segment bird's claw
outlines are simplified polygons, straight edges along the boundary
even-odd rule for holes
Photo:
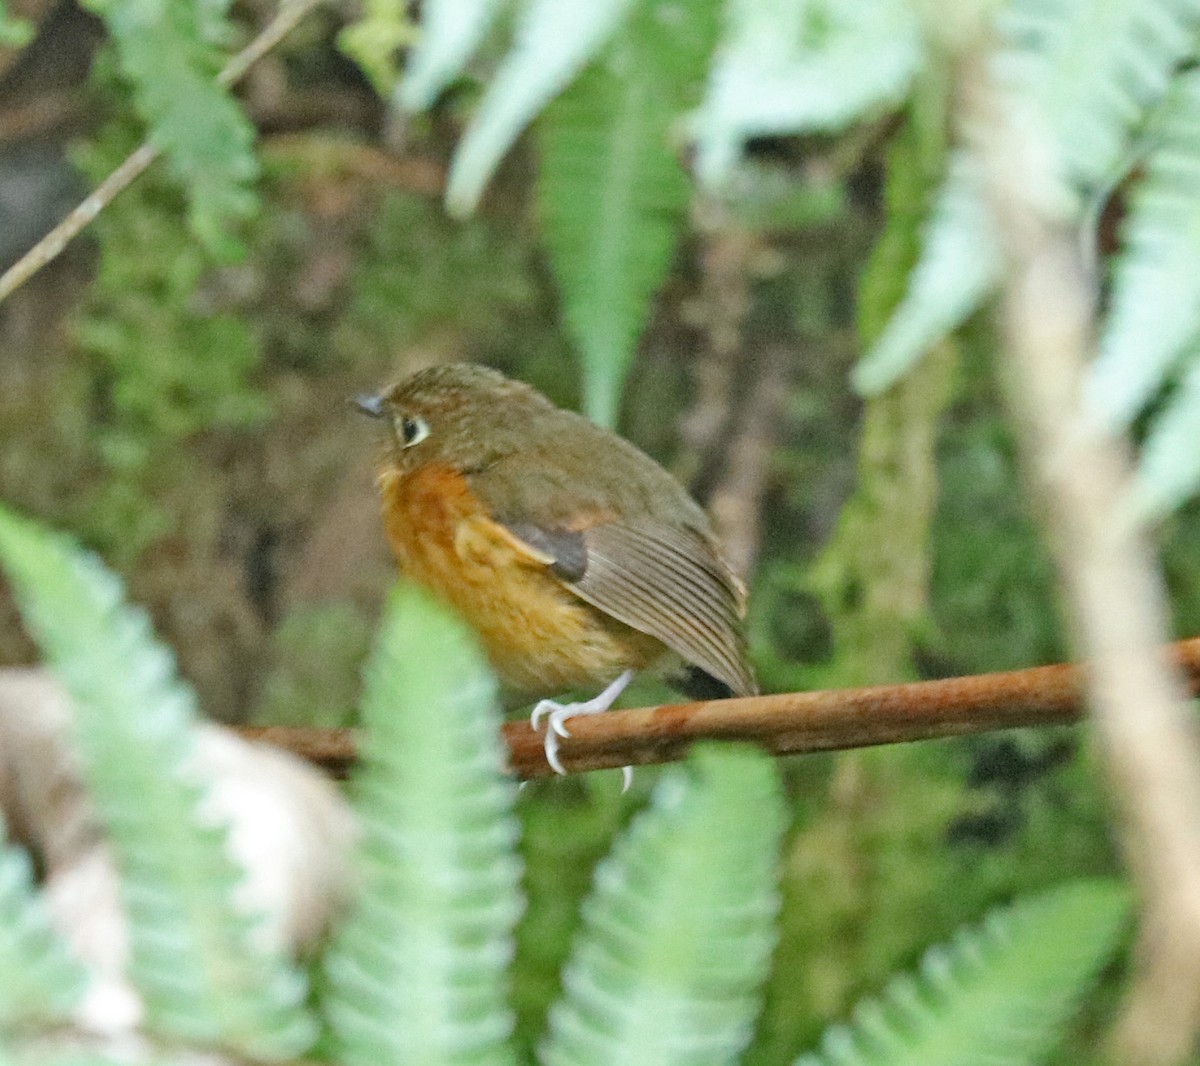
[[[536,731],[544,717],[547,724],[544,741],[544,748],[547,762],[554,771],[561,775],[567,773],[558,756],[560,738],[568,738],[570,733],[565,724],[568,719],[573,717],[601,713],[608,710],[632,677],[632,673],[627,671],[614,680],[608,687],[593,699],[578,703],[560,704],[550,699],[543,699],[536,704],[530,716],[531,727]],[[632,780],[632,767],[622,767],[623,779],[623,792],[627,791]]]

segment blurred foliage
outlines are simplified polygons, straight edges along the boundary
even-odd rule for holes
[[[452,612],[414,585],[400,583],[390,595],[365,674],[359,754],[348,790],[360,829],[344,879],[312,990],[274,936],[260,935],[274,914],[249,912],[229,836],[244,826],[212,817],[222,760],[203,760],[193,697],[141,611],[125,602],[117,577],[70,539],[0,507],[0,564],[14,587],[24,618],[69,697],[82,786],[113,859],[129,948],[128,986],[145,1007],[108,1035],[107,1062],[192,1062],[199,1051],[221,1051],[254,1060],[354,1064],[427,1062],[450,1066],[514,1066],[533,1059],[518,1046],[508,992],[514,926],[523,909],[515,784],[505,770],[497,686],[474,636]],[[778,929],[778,851],[788,812],[777,761],[749,745],[698,744],[681,763],[662,770],[645,806],[618,832],[591,872],[557,993],[552,987],[536,1059],[547,1066],[734,1066],[751,1039]],[[1030,894],[924,955],[918,973],[894,978],[878,1000],[864,1002],[848,1025],[828,1029],[818,1052],[797,1064],[895,1062],[1032,1066],[1061,1041],[1066,1022],[1117,944],[1129,898],[1119,882],[1073,880],[1043,894]],[[74,935],[70,950],[46,920],[47,899],[32,890],[25,858],[0,840],[0,902],[16,927],[0,938],[1,982],[11,995],[0,1015],[0,1055],[22,1061],[63,1062],[53,1054],[80,1041],[76,1012],[92,959]],[[528,928],[548,910],[555,949],[567,943],[555,894],[530,890]],[[311,782],[282,794],[312,814]],[[264,891],[256,905],[284,905],[284,896]],[[270,881],[273,867],[260,858],[254,873]],[[102,906],[87,923],[117,922]],[[283,838],[304,836],[298,823]]]
[[[769,438],[761,495],[742,502],[758,521],[749,626],[753,656],[766,690],[984,672],[1060,660],[1066,653],[1052,569],[1039,540],[993,380],[994,335],[981,307],[993,265],[950,141],[947,51],[968,40],[973,7],[921,24],[929,5],[739,0],[726,6],[705,99],[693,114],[666,0],[527,3],[511,19],[489,0],[430,0],[408,58],[395,54],[411,31],[399,4],[370,3],[349,27],[332,10],[313,17],[253,74],[241,99],[259,134],[255,209],[240,123],[205,194],[186,165],[151,171],[103,212],[92,231],[98,255],[46,271],[0,311],[0,497],[73,529],[128,577],[212,712],[226,718],[340,724],[350,719],[359,672],[391,573],[369,475],[376,434],[347,411],[345,398],[430,361],[485,360],[575,406],[603,380],[628,436],[688,478],[702,501],[724,487],[765,349],[787,351],[787,376]],[[853,1003],[993,905],[1071,878],[1115,870],[1103,787],[1085,736],[1055,729],[787,761],[781,937],[749,1063],[786,1066]],[[1118,155],[1106,185],[1081,143],[1063,141],[1075,184],[1087,187],[1098,255],[1122,247],[1111,307],[1157,276],[1156,299],[1192,300],[1194,190],[1172,184],[1190,169],[1195,76],[1171,78],[1177,46],[1101,20],[1060,31],[1088,5],[1015,0],[1038,31],[1029,36],[1038,107],[1051,105],[1079,46],[1122,88],[1088,129]],[[531,785],[518,802],[529,909],[516,931],[513,998],[519,1047],[532,1048],[554,999],[594,865],[660,778],[647,769],[623,797],[614,777]],[[72,157],[96,181],[166,115],[124,80],[173,74],[157,55],[146,68],[119,63],[114,49],[145,47],[130,37],[103,50],[92,73],[96,111]],[[1194,503],[1171,514],[1158,530],[1178,634],[1200,633],[1200,511]],[[1193,438],[1186,337],[1139,386],[1139,433],[1177,398]],[[934,356],[895,393],[864,403],[848,384],[858,354],[873,343],[900,352],[888,375],[929,349]],[[636,311],[589,381],[570,356],[603,342],[613,323],[571,311],[637,291]],[[681,77],[668,100],[631,98],[626,89],[656,87],[620,68],[637,59]],[[1103,1011],[1093,1005],[1062,1050],[1060,1062],[1089,1062]],[[474,217],[453,222],[439,202],[454,167],[462,208],[489,189]],[[0,629],[4,662],[33,654],[13,624]],[[649,218],[658,251],[625,273]],[[609,171],[573,175],[583,143]],[[670,178],[634,194],[622,182],[643,171]],[[220,65],[210,39],[186,76]],[[1165,241],[1167,276],[1143,273]],[[1129,82],[1141,59],[1158,83]],[[262,18],[267,8],[248,3],[237,18]],[[215,134],[204,124],[183,157]],[[1172,37],[1196,52],[1191,27]],[[604,242],[628,236],[630,256]],[[224,5],[203,6],[222,26]]]

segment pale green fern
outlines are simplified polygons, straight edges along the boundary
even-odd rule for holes
[[[836,129],[903,100],[922,55],[920,25],[910,0],[876,0],[870,3],[846,3],[841,0],[732,0],[727,6],[721,40],[713,59],[707,95],[692,124],[697,144],[697,176],[701,182],[720,189],[729,182],[745,141],[752,137]]]
[[[483,658],[463,626],[413,586],[394,592],[367,674],[363,706],[364,733],[353,791],[363,828],[358,871],[360,898],[337,934],[325,960],[327,990],[323,1003],[334,1033],[334,1051],[341,1066],[436,1063],[440,1066],[505,1066],[516,1062],[510,1041],[513,1018],[505,1002],[507,967],[512,955],[512,929],[520,910],[517,828],[512,812],[516,786],[504,775],[494,683]]]
[[[870,396],[883,391],[900,377],[936,342],[959,325],[980,305],[1001,277],[1002,264],[998,244],[974,177],[970,157],[962,153],[952,157],[948,177],[938,193],[924,233],[921,254],[909,276],[906,292],[877,339],[854,371],[854,387]]]
[[[501,5],[501,0],[427,0],[422,4],[420,30],[415,44],[408,55],[403,80],[400,84],[398,98],[401,105],[411,111],[429,107],[439,93],[462,69],[489,29]]]
[[[1000,43],[990,62],[991,72],[1024,122],[1044,136],[1059,162],[1055,187],[1044,191],[1047,205],[1067,223],[1080,221],[1086,199],[1110,182],[1129,152],[1132,132],[1166,90],[1173,68],[1194,44],[1200,9],[1198,0],[1120,0],[1098,5],[1086,0],[1014,0],[1000,7],[997,24]],[[1000,278],[998,248],[968,164],[961,163],[951,171],[931,216],[920,261],[912,273],[909,289],[890,323],[858,368],[854,384],[870,394],[886,388],[947,332],[955,328],[983,303]]]
[[[531,120],[599,52],[621,24],[636,0],[575,0],[571,4],[556,0],[530,0],[518,17],[511,49],[497,70],[456,151],[447,180],[446,204],[450,213],[461,216],[473,211],[496,165]]]
[[[860,1005],[850,1026],[837,1026],[826,1033],[818,1053],[801,1057],[794,1066],[1033,1066],[1045,1060],[1061,1036],[1064,1024],[1119,940],[1128,908],[1128,893],[1118,884],[1098,881],[1073,883],[1023,900],[989,915],[979,927],[961,933],[947,945],[929,950],[916,975],[896,978],[879,998]]]
[[[236,909],[232,895],[241,875],[226,851],[225,832],[204,813],[205,783],[195,761],[193,694],[176,676],[171,654],[154,640],[143,612],[123,604],[118,580],[95,559],[64,539],[0,509],[0,555],[26,624],[75,703],[74,734],[87,787],[116,856],[131,948],[130,975],[145,1003],[149,1029],[198,1043],[218,1045],[261,1058],[283,1059],[305,1050],[315,1035],[315,1026],[302,1007],[306,987],[302,975],[284,959],[258,948],[254,935],[255,918]]]
[[[83,970],[51,927],[43,900],[34,890],[29,859],[21,849],[0,840],[0,1035],[9,1036],[24,1029],[65,1022],[81,997],[85,979]]]
[[[1200,197],[1197,180],[1200,175],[1200,71],[1192,70],[1179,77],[1151,128],[1142,177],[1129,197],[1128,214],[1121,231],[1121,251],[1116,262],[1110,307],[1085,395],[1090,407],[1108,427],[1125,427],[1160,387],[1200,331]]]
[[[539,123],[539,206],[554,273],[561,291],[566,321],[583,356],[585,409],[598,423],[614,423],[621,387],[654,294],[666,274],[686,216],[691,190],[671,143],[671,127],[682,112],[699,98],[706,63],[716,34],[718,7],[714,0],[699,0],[681,5],[672,0],[639,0],[633,18],[611,49],[548,108]]]
[[[1196,341],[1188,355],[1189,367],[1164,410],[1155,417],[1144,445],[1129,505],[1130,514],[1139,519],[1160,518],[1192,496],[1200,486],[1200,341]]]
[[[1012,0],[1000,9],[999,28],[1003,44],[993,61],[998,82],[1022,105],[1029,106],[1058,154],[1062,178],[1081,194],[1105,186],[1128,153],[1130,132],[1163,96],[1174,67],[1196,44],[1196,33],[1200,25],[1200,3],[1193,0]]]
[[[538,1057],[544,1066],[721,1066],[734,1063],[750,1037],[774,936],[777,850],[784,820],[776,770],[768,757],[751,749],[697,747],[683,766],[667,770],[657,785],[649,809],[638,816],[596,871],[594,888],[583,909],[584,924],[564,973],[564,998],[550,1010],[548,1037]]]
[[[138,113],[147,124],[150,141],[164,153],[172,173],[185,189],[190,203],[189,222],[194,235],[210,250],[230,255],[238,248],[229,231],[230,223],[253,214],[258,205],[252,184],[259,170],[252,148],[254,130],[229,91],[214,80],[223,63],[221,48],[233,35],[226,16],[227,2],[186,3],[157,0],[87,0],[84,5],[101,17],[110,32],[123,74],[130,83]]]

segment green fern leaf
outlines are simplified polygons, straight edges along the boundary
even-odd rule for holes
[[[149,128],[149,140],[164,152],[172,173],[189,195],[189,223],[193,233],[210,251],[228,257],[239,251],[229,231],[230,224],[257,211],[257,200],[251,185],[259,170],[252,149],[254,130],[229,91],[214,81],[223,63],[218,45],[233,32],[224,17],[224,3],[178,3],[171,0],[85,0],[85,5],[103,19],[112,36],[122,72],[132,85],[137,111]]]
[[[879,0],[861,5],[825,0],[732,0],[727,9],[726,23],[710,75],[708,93],[692,125],[697,137],[697,172],[700,180],[711,187],[725,186],[740,155],[742,144],[751,137],[839,129],[873,110],[897,104],[906,93],[921,56],[920,24],[909,0]]]
[[[613,425],[622,383],[653,296],[669,268],[691,193],[671,142],[671,126],[701,93],[703,74],[717,30],[717,5],[711,0],[680,4],[670,0],[640,0],[634,19],[608,52],[547,110],[539,124],[540,163],[538,197],[551,264],[562,295],[565,318],[582,355],[586,412],[600,424]]]
[[[514,784],[504,775],[494,683],[479,650],[460,623],[413,586],[394,592],[366,676],[359,768],[354,785],[364,836],[360,848],[360,901],[341,927],[326,957],[324,1004],[333,1029],[337,1061],[348,1066],[430,1063],[446,1066],[502,1066],[516,1062],[510,1041],[513,1019],[504,1001],[513,927],[520,911]]]
[[[910,276],[906,293],[885,328],[854,371],[853,383],[862,394],[873,395],[883,391],[902,376],[933,344],[959,325],[983,303],[1000,277],[1001,259],[998,243],[965,156],[952,159],[948,176],[937,197],[923,239],[921,256]]]
[[[564,997],[550,1011],[548,1037],[539,1059],[546,1066],[717,1066],[734,1063],[749,1039],[773,942],[777,899],[775,871],[784,818],[776,770],[766,755],[751,749],[699,746],[682,766],[666,770],[656,787],[650,808],[637,817],[596,871],[594,886],[583,912],[583,926],[564,974]]]
[[[515,28],[513,47],[498,69],[455,154],[447,180],[446,204],[450,214],[461,217],[473,211],[496,165],[529,122],[596,55],[621,24],[635,0],[576,0],[570,4],[557,0],[531,0],[523,10]]]
[[[1163,518],[1192,496],[1200,486],[1200,352],[1193,350],[1190,354],[1191,366],[1164,409],[1154,417],[1142,449],[1130,505],[1133,514],[1140,520]]]
[[[1014,95],[1032,105],[1058,154],[1062,179],[1078,190],[1092,190],[1106,185],[1127,153],[1129,131],[1165,93],[1172,70],[1195,45],[1195,35],[1200,26],[1200,4],[1193,0],[1034,0],[1015,0],[1000,10],[999,30],[1006,43],[995,58],[995,73]]]
[[[0,1032],[8,1033],[28,1027],[66,1021],[82,995],[86,974],[52,928],[42,898],[35,892],[29,858],[20,848],[0,842]]]
[[[794,1066],[1032,1066],[1044,1060],[1062,1035],[1063,1027],[1077,1003],[1117,944],[1128,908],[1128,893],[1118,883],[1094,881],[1070,883],[990,914],[979,927],[962,932],[947,945],[928,951],[917,975],[895,979],[879,999],[861,1004],[850,1027],[836,1026],[825,1035],[819,1053],[801,1057]]]
[[[1122,251],[1116,265],[1111,303],[1099,344],[1099,351],[1085,387],[1087,405],[1109,428],[1127,426],[1162,385],[1184,351],[1200,331],[1200,200],[1195,179],[1200,170],[1200,72],[1192,71],[1179,76],[1153,126],[1144,174],[1130,198],[1129,211],[1122,230]]]
[[[429,107],[440,92],[461,70],[488,31],[500,6],[500,0],[427,0],[422,6],[420,33],[408,57],[404,78],[400,86],[399,99],[402,106],[410,110],[420,110]]]
[[[176,676],[170,653],[154,640],[144,614],[123,604],[118,580],[96,560],[62,537],[52,535],[0,508],[0,558],[8,573],[25,622],[76,705],[75,734],[88,789],[116,855],[131,946],[130,975],[144,999],[149,1027],[193,1042],[217,1044],[262,1058],[284,1058],[306,1049],[316,1032],[301,1006],[306,984],[297,969],[256,946],[252,916],[239,912],[231,898],[241,876],[226,851],[224,831],[204,813],[205,790],[194,761],[193,695]]]

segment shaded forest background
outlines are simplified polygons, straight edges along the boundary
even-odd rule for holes
[[[580,404],[579,369],[538,235],[529,144],[507,157],[475,219],[451,221],[441,205],[448,162],[473,98],[470,83],[424,118],[398,119],[335,42],[346,13],[322,8],[251,72],[238,92],[260,136],[262,213],[239,225],[244,257],[216,263],[181,223],[181,193],[154,170],[104,212],[90,235],[0,307],[0,499],[80,537],[124,576],[213,716],[231,722],[345,723],[392,569],[379,527],[372,475],[377,430],[347,409],[346,398],[437,360],[480,360],[533,383],[561,404]],[[849,387],[849,372],[895,298],[897,268],[912,252],[886,239],[887,206],[928,181],[910,155],[904,117],[888,114],[839,136],[760,139],[749,150],[765,176],[762,191],[730,208],[699,199],[624,386],[619,429],[679,475],[708,508],[751,585],[750,645],[767,692],[976,673],[1058,661],[1066,655],[1050,564],[1034,530],[993,375],[993,324],[981,314],[888,397],[865,406]],[[785,1063],[865,992],[991,903],[1065,878],[1115,869],[1103,795],[1079,733],[1046,731],[799,759],[786,765],[794,821],[785,858],[783,944],[750,1063]],[[37,25],[33,44],[0,52],[0,268],[9,265],[141,139],[102,47],[101,24],[70,2],[9,1],[9,11]],[[525,1033],[537,1032],[593,862],[655,779],[647,770],[623,798],[615,775],[531,786],[522,805],[533,921],[520,928],[516,998]],[[1163,527],[1165,562],[1178,636],[1200,633],[1200,514],[1191,506]],[[0,600],[0,664],[30,663],[35,655],[8,600]],[[264,22],[269,4],[240,4],[246,25]],[[632,700],[667,698],[646,682]],[[1101,1002],[1076,1036],[1099,1024]]]

